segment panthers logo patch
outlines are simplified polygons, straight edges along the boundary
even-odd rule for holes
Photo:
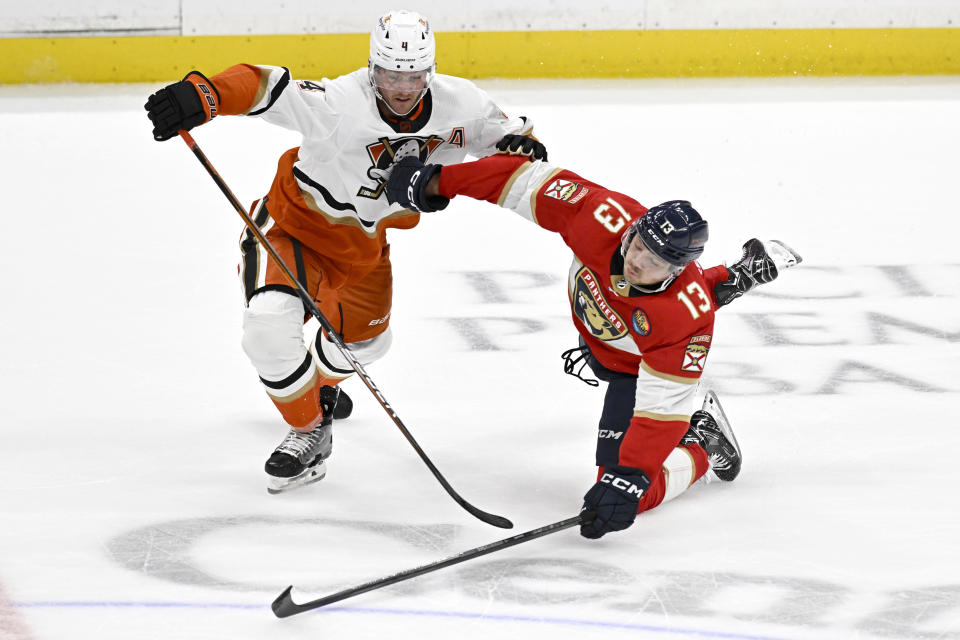
[[[573,309],[577,317],[593,336],[604,341],[616,340],[628,334],[628,328],[622,319],[609,305],[603,296],[597,280],[593,273],[588,269],[584,267],[577,273],[572,294]]]

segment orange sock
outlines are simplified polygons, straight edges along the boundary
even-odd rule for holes
[[[302,388],[293,394],[282,398],[270,395],[271,399],[277,407],[284,419],[294,430],[305,433],[312,430],[321,423],[323,416],[320,400],[320,389],[324,386],[337,386],[343,379],[330,379],[323,377],[316,373],[309,382]]]

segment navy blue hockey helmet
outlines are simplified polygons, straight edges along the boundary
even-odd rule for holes
[[[688,200],[672,200],[655,206],[649,209],[645,215],[633,222],[624,235],[622,249],[623,253],[637,234],[645,246],[658,257],[674,265],[683,266],[697,259],[702,255],[708,236],[708,224],[692,206]]]

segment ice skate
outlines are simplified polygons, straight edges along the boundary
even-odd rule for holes
[[[773,282],[783,270],[794,267],[802,262],[802,257],[795,251],[783,242],[776,240],[762,241],[754,237],[744,244],[741,260],[728,267],[730,278],[716,286],[715,292],[720,306],[725,305],[761,284]]]
[[[802,257],[794,250],[784,242],[777,240],[768,240],[761,243],[769,259],[772,260],[778,272],[790,268],[794,267],[802,262]]]
[[[741,469],[742,453],[733,431],[714,391],[707,391],[701,410],[696,411],[691,418],[690,428],[680,444],[699,444],[708,454],[711,469],[718,479],[729,482],[737,477]]]
[[[352,413],[352,402],[348,396],[337,387],[324,386],[320,393],[324,416],[322,423],[309,432],[303,433],[291,429],[287,435],[265,464],[265,470],[268,475],[268,493],[275,494],[322,480],[326,474],[326,460],[332,452],[332,424],[335,419],[344,419]]]

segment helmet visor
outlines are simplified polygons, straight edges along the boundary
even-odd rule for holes
[[[410,72],[385,69],[375,64],[372,75],[376,88],[391,91],[403,91],[414,92],[425,91],[429,86],[433,76],[433,70],[431,69]]]
[[[679,265],[673,264],[656,255],[638,236],[634,236],[624,253],[624,276],[631,285],[639,287],[650,286],[664,281],[677,275],[683,270],[685,265]]]

